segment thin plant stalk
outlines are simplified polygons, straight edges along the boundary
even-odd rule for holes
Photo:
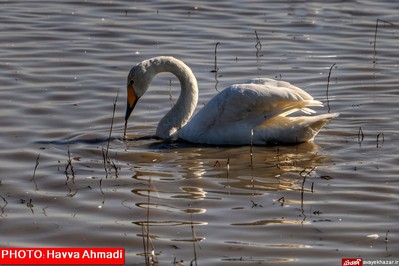
[[[331,72],[333,68],[336,64],[335,62],[330,68],[329,71],[327,83],[326,94],[327,103],[328,109],[328,113],[330,113],[329,97],[329,86],[330,82]]]
[[[377,35],[379,24],[379,22],[381,22],[388,25],[393,26],[394,26],[396,25],[388,21],[377,18],[375,27],[374,42],[374,47],[373,45],[374,51],[374,55],[378,54],[377,53],[376,48],[377,39]]]
[[[259,59],[259,57],[260,57],[264,55],[260,54],[262,47],[262,43],[261,45],[260,39],[256,30],[255,29],[256,43],[255,47],[256,49],[256,58]]]
[[[38,187],[35,179],[36,175],[36,171],[38,167],[39,163],[40,153],[39,153],[36,159],[36,163],[34,168],[33,175],[31,181],[33,181],[35,186],[35,189],[38,190]]]
[[[119,96],[119,89],[116,96],[116,97],[113,102],[113,114],[112,116],[110,129],[109,134],[107,145],[106,151],[105,153],[105,157],[108,163],[109,159],[108,154],[111,138],[113,127],[115,115],[116,108],[116,104]]]

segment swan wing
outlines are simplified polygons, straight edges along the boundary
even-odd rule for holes
[[[300,110],[306,113],[315,113],[308,107],[313,106],[322,106],[322,103],[313,99],[313,97],[301,89],[287,82],[270,79],[260,78],[251,80],[246,83],[233,85],[225,89],[209,101],[193,118],[188,124],[179,131],[178,136],[181,138],[191,142],[214,144],[248,144],[250,131],[255,128],[260,126],[270,120],[277,117],[284,117],[296,111]]]

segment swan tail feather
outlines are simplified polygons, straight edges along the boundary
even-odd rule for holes
[[[310,115],[315,113],[317,112],[312,109],[308,107],[321,107],[323,106],[322,102],[315,100],[308,100],[304,101],[297,101],[287,104],[274,113],[277,115],[282,116],[287,116],[298,111],[301,111],[306,114]]]
[[[302,131],[297,131],[303,134],[298,134],[298,138],[302,141],[299,142],[312,142],[321,129],[332,119],[339,116],[339,114],[337,113],[334,113],[330,114],[326,114],[310,117],[304,117],[303,128],[305,129]]]
[[[291,143],[312,142],[321,129],[332,119],[340,115],[337,112],[332,114],[325,114],[314,116],[287,117],[283,116],[278,116],[266,121],[260,125],[254,130],[256,138],[254,143],[261,145],[268,143]]]

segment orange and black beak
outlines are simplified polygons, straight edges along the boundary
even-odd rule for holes
[[[125,123],[124,136],[126,136],[127,122],[139,98],[136,94],[132,84],[129,84],[127,87],[127,105],[125,117]]]

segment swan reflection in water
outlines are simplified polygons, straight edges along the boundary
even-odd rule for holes
[[[158,140],[159,146],[153,143],[150,150],[147,146],[138,147],[136,142],[128,142],[129,160],[137,162],[132,170],[132,178],[141,185],[135,187],[132,192],[139,197],[137,202],[141,202],[149,197],[155,200],[175,200],[179,199],[192,200],[222,200],[227,194],[245,196],[264,195],[271,191],[300,191],[304,173],[312,172],[309,176],[317,176],[317,166],[329,163],[328,157],[317,154],[318,146],[313,143],[305,143],[297,145],[264,147],[259,146],[245,147],[228,146],[218,147],[208,146],[204,147],[195,145],[177,143],[167,146]],[[163,147],[162,152],[156,147]],[[252,148],[252,156],[249,152]]]

